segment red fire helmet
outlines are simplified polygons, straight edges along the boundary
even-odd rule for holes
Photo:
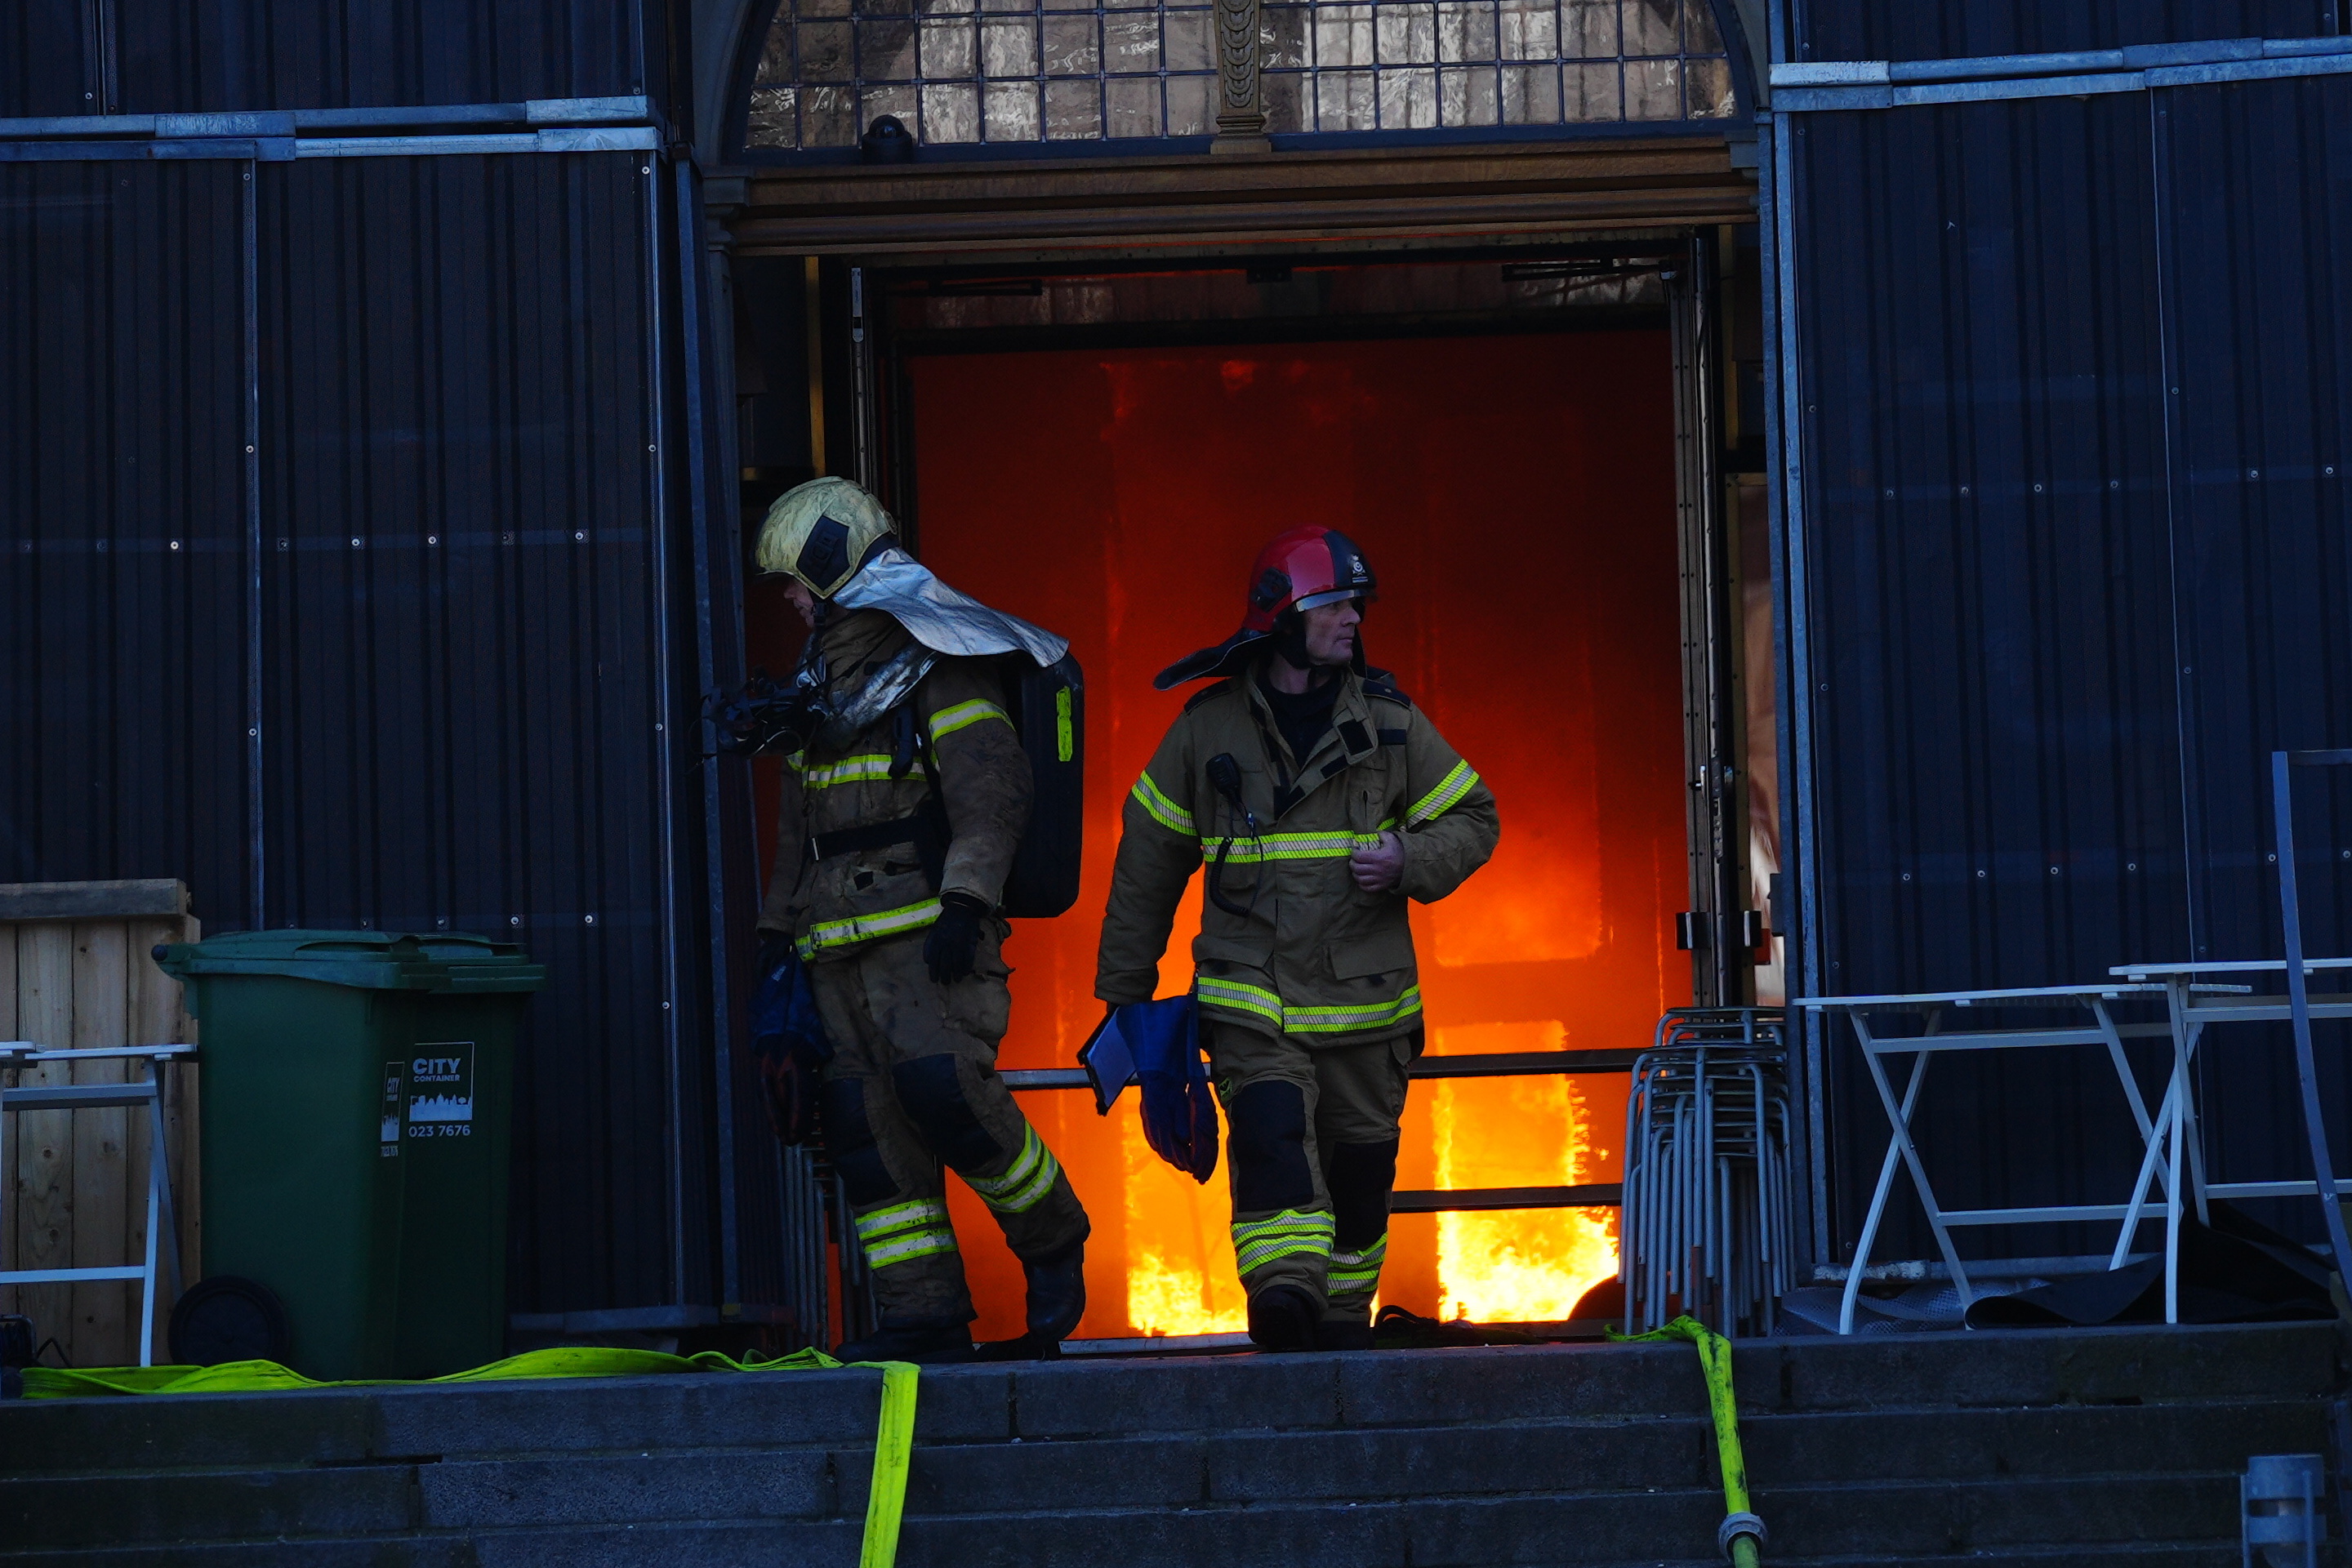
[[[1160,672],[1153,684],[1163,690],[1188,680],[1232,673],[1250,646],[1272,636],[1284,611],[1303,611],[1348,599],[1368,600],[1376,596],[1376,579],[1362,551],[1344,534],[1328,528],[1302,527],[1280,533],[1261,550],[1251,570],[1244,618],[1241,629],[1221,643],[1197,651]]]

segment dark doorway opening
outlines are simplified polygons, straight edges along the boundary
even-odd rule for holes
[[[807,337],[823,405],[809,407],[806,448],[884,494],[924,561],[959,587],[1070,636],[1089,680],[1088,847],[1084,894],[1069,916],[1015,926],[1013,1018],[1001,1066],[1064,1068],[1101,1012],[1091,993],[1095,941],[1125,793],[1188,692],[1152,692],[1151,673],[1235,625],[1248,562],[1265,536],[1301,522],[1339,527],[1364,544],[1383,583],[1366,645],[1490,781],[1503,806],[1505,838],[1494,862],[1453,899],[1414,912],[1433,1052],[1639,1047],[1664,1008],[1725,994],[1717,972],[1677,947],[1678,914],[1748,902],[1746,804],[1726,831],[1693,805],[1694,760],[1737,744],[1743,726],[1716,669],[1738,671],[1734,589],[1721,522],[1738,395],[1688,277],[1717,259],[1712,235],[1584,244],[1549,258],[1445,258],[1042,275],[892,274],[828,262],[808,269],[827,324]],[[1222,1177],[1201,1189],[1152,1158],[1127,1113],[1098,1121],[1082,1095],[1032,1094],[1029,1110],[1066,1163],[1096,1220],[1087,1338],[1239,1328]],[[1624,1077],[1425,1082],[1409,1110],[1399,1185],[1431,1188],[1575,1184],[1618,1180]],[[1559,1319],[1614,1265],[1614,1211],[1593,1209],[1399,1216],[1382,1296],[1423,1312],[1493,1321]],[[951,1198],[987,1335],[1016,1329],[1021,1276],[979,1204],[957,1187]],[[1163,963],[1163,994],[1188,985],[1197,886]]]

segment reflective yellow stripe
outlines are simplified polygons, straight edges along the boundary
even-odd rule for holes
[[[1187,837],[1195,837],[1197,832],[1192,816],[1168,797],[1146,773],[1140,775],[1130,795],[1154,820],[1172,831]]]
[[[1250,984],[1204,975],[1196,978],[1195,994],[1202,1005],[1247,1013],[1275,1024],[1285,1033],[1341,1033],[1394,1025],[1423,1012],[1421,990],[1416,983],[1391,1001],[1360,1005],[1286,1006],[1275,992]]]
[[[1398,1023],[1423,1011],[1423,1000],[1417,983],[1389,1003],[1358,1005],[1284,1007],[1282,1026],[1286,1033],[1318,1033],[1347,1032]]]
[[[854,1226],[861,1240],[870,1240],[909,1228],[947,1222],[950,1215],[944,1202],[935,1198],[919,1198],[890,1205],[854,1216]]]
[[[856,915],[813,925],[797,944],[803,960],[824,949],[844,946],[927,926],[937,921],[941,909],[938,898],[930,898],[918,903],[878,913]]]
[[[926,1257],[959,1251],[956,1238],[951,1227],[942,1226],[909,1232],[887,1240],[864,1244],[868,1266],[877,1270]]]
[[[854,1226],[870,1266],[878,1268],[958,1249],[944,1201],[920,1197],[854,1216]]]
[[[994,702],[984,700],[974,700],[942,710],[932,715],[929,721],[929,736],[934,742],[963,728],[992,718],[1011,725],[1012,721],[1003,709]]]
[[[1202,856],[1213,859],[1229,841],[1233,846],[1228,864],[1343,858],[1357,850],[1378,847],[1381,833],[1397,826],[1392,817],[1370,834],[1357,834],[1346,831],[1274,833],[1238,838],[1207,837],[1202,840]]]
[[[1025,1213],[1044,1198],[1053,1186],[1061,1167],[1032,1127],[1027,1126],[1022,1150],[1005,1172],[994,1178],[964,1177],[967,1183],[993,1211],[1002,1214]]]
[[[1328,1272],[1328,1289],[1331,1296],[1369,1294],[1375,1289],[1385,1256],[1388,1235],[1384,1233],[1368,1247],[1359,1252],[1333,1250]]]
[[[1405,819],[1409,825],[1418,825],[1436,817],[1462,799],[1478,783],[1478,776],[1465,761],[1458,761],[1454,767],[1436,786],[1408,810]]]
[[[1234,1223],[1231,1228],[1238,1272],[1244,1276],[1266,1263],[1289,1256],[1330,1257],[1334,1221],[1331,1213],[1286,1210],[1265,1220]]]
[[[1283,1009],[1279,997],[1270,990],[1239,982],[1201,976],[1196,979],[1195,992],[1199,1001],[1204,1005],[1229,1008],[1259,1016],[1280,1027],[1283,1018]]]
[[[892,758],[880,753],[845,758],[835,763],[809,767],[803,775],[803,788],[814,789],[851,783],[887,779]]]

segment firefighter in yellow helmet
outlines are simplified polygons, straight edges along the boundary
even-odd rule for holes
[[[758,568],[789,577],[787,593],[812,632],[802,677],[822,685],[826,719],[788,763],[775,861],[759,928],[766,939],[795,942],[831,1053],[815,1090],[818,1137],[844,1183],[879,1307],[878,1329],[836,1352],[845,1360],[950,1361],[971,1357],[972,1306],[945,1203],[943,1167],[953,1169],[990,1208],[1027,1274],[1027,1334],[984,1352],[1052,1355],[1084,1311],[1083,1250],[1089,1222],[1068,1180],[992,1068],[1011,1008],[998,902],[1032,804],[1032,774],[990,657],[1021,652],[1049,667],[1067,653],[1066,641],[955,593],[898,549],[889,513],[845,479],[819,479],[786,493],[770,510],[756,543]]]
[[[1162,689],[1201,677],[1223,677],[1191,699],[1129,795],[1100,942],[1096,994],[1114,1006],[1150,1000],[1177,904],[1192,874],[1207,863],[1202,931],[1193,947],[1201,1035],[1227,1120],[1234,1242],[1254,1342],[1269,1350],[1370,1348],[1371,1304],[1383,1258],[1408,1067],[1423,1047],[1422,1003],[1406,902],[1441,900],[1489,858],[1499,836],[1494,796],[1386,673],[1364,667],[1358,631],[1375,581],[1361,551],[1335,530],[1302,527],[1271,541],[1253,568],[1244,626],[1232,637],[1177,662],[1155,680]]]

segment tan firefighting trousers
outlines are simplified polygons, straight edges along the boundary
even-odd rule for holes
[[[1014,1255],[1030,1260],[1050,1258],[1087,1237],[1088,1219],[1059,1163],[1018,1108],[992,1066],[1011,1010],[1000,922],[984,922],[973,974],[944,987],[930,980],[923,959],[924,931],[875,941],[807,970],[833,1057],[824,1070],[820,1103],[823,1144],[847,1187],[857,1237],[873,1271],[877,1306],[885,1326],[941,1326],[968,1322],[975,1316],[944,1199],[943,1167],[954,1169],[993,1212]]]
[[[1303,1289],[1320,1306],[1326,1322],[1367,1323],[1386,1249],[1389,1208],[1409,1064],[1421,1052],[1421,1031],[1364,1045],[1309,1045],[1300,1038],[1204,1019],[1213,1077],[1226,1114],[1235,1263],[1251,1297],[1278,1284]]]

